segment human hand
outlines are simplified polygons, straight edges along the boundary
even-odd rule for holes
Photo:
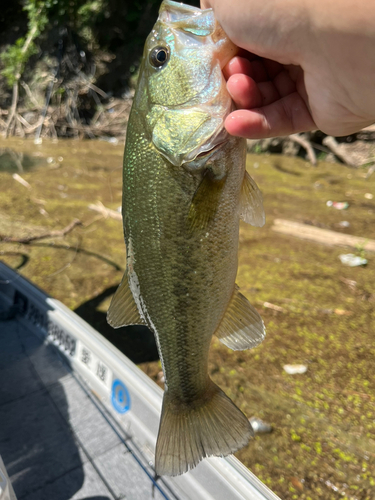
[[[260,138],[284,135],[311,130],[318,128],[331,135],[347,135],[375,122],[375,5],[358,4],[353,0],[316,0],[307,4],[298,0],[232,0],[202,0],[202,8],[212,7],[218,20],[233,42],[247,51],[230,61],[223,71],[228,81],[228,89],[237,107],[226,119],[225,125],[229,133],[250,138]]]
[[[268,59],[258,58],[249,53],[246,57],[235,57],[227,65],[223,71],[227,81],[228,90],[238,109],[232,113],[226,118],[225,126],[230,134],[252,138],[261,138],[275,136],[287,135],[298,132],[317,129],[308,106],[308,100],[304,85],[302,68],[295,66],[288,67]]]

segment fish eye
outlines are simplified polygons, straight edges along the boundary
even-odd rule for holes
[[[167,47],[160,46],[156,46],[150,53],[150,61],[151,65],[157,68],[159,68],[166,64],[169,58],[169,51]]]

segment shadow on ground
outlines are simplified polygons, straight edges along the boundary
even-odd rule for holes
[[[156,345],[153,333],[147,327],[139,325],[128,326],[117,329],[113,329],[106,321],[106,313],[100,311],[98,308],[103,301],[115,293],[117,286],[113,286],[105,290],[99,295],[87,301],[73,311],[76,313],[100,333],[130,359],[136,364],[158,360],[159,359]]]

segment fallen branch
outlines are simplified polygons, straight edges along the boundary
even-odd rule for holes
[[[21,115],[17,114],[16,113],[16,118],[20,123],[22,125],[27,128],[28,127],[30,127],[30,125]]]
[[[268,302],[263,302],[262,305],[266,308],[268,308],[274,310],[278,312],[283,312],[286,310],[283,307],[275,305],[275,304]]]
[[[372,165],[369,169],[367,173],[365,178],[366,178],[367,181],[375,171],[375,165]]]
[[[306,150],[309,161],[315,166],[317,163],[317,159],[315,154],[314,149],[310,141],[298,134],[293,134],[288,137],[288,138],[294,142],[295,142],[301,146]]]
[[[271,144],[272,141],[277,139],[273,138],[268,138],[264,139],[247,139],[247,152],[252,152],[259,144],[261,151],[266,151]]]
[[[275,232],[297,237],[332,246],[348,246],[356,249],[360,247],[362,250],[375,252],[375,240],[350,235],[329,230],[319,228],[309,225],[287,220],[275,219],[272,228]]]
[[[359,132],[356,135],[357,139],[367,141],[371,141],[375,140],[375,124],[374,124],[363,129]]]
[[[37,109],[41,108],[35,97],[33,96],[31,91],[30,88],[25,81],[20,81],[21,85],[24,89],[28,97]]]
[[[28,126],[30,127],[26,129],[26,133],[29,134],[33,133],[42,123],[43,123],[44,119],[41,115],[35,124]]]
[[[308,159],[314,166],[317,164],[317,160],[312,143],[305,136],[298,134],[294,134],[287,136],[282,136],[274,138],[270,138],[253,140],[247,139],[247,148],[248,152],[250,152],[260,145],[261,150],[264,151],[268,150],[271,146],[275,147],[279,145],[281,148],[281,145],[288,141],[291,141],[301,146],[306,150]]]
[[[337,157],[347,165],[354,168],[357,168],[358,166],[348,153],[343,152],[335,138],[331,136],[328,136],[323,139],[323,144],[329,148],[336,157]]]
[[[94,91],[102,97],[106,99],[108,98],[108,94],[98,87],[89,81],[88,80],[82,72],[79,72],[79,74],[83,79],[88,87],[92,90]]]
[[[27,244],[33,241],[38,240],[44,239],[52,237],[59,237],[64,236],[73,230],[75,226],[82,225],[81,220],[75,219],[67,226],[61,230],[55,230],[47,232],[41,235],[38,235],[20,238],[5,236],[0,234],[0,241],[7,242],[11,242]]]
[[[5,130],[3,134],[5,139],[9,136],[14,117],[15,117],[18,102],[19,94],[18,79],[14,84],[13,86],[12,101],[10,112],[6,123]]]
[[[21,184],[28,189],[31,189],[31,185],[24,179],[19,175],[16,173],[15,172],[12,176],[12,178]],[[21,165],[22,170],[20,171],[23,171],[22,164]]]
[[[95,204],[91,204],[87,207],[90,209],[98,212],[104,216],[106,218],[110,217],[117,220],[122,221],[122,214],[114,210],[107,208],[99,201]]]
[[[357,285],[357,282],[353,280],[349,280],[349,279],[343,277],[339,277],[339,280],[348,286],[351,290],[355,290]]]

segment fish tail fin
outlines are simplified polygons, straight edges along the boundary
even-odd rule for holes
[[[185,405],[173,400],[166,389],[164,395],[163,404],[155,455],[155,470],[158,475],[164,475],[175,476],[183,473],[195,467],[206,456],[226,456],[245,446],[253,434],[251,425],[246,417],[215,383],[211,381],[204,396],[191,404]]]

